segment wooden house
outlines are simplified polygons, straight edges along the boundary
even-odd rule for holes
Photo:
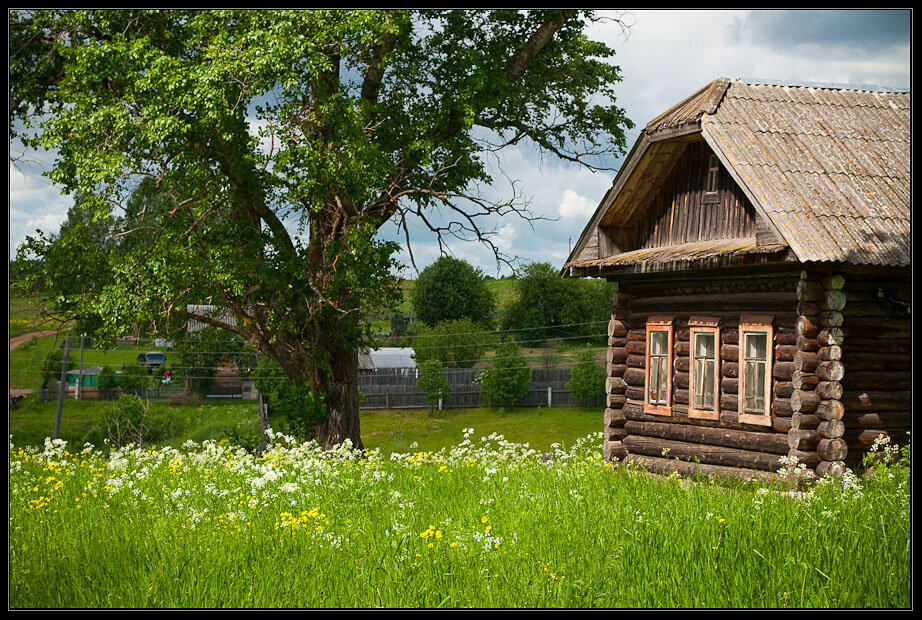
[[[716,79],[645,126],[560,274],[569,277],[603,277],[615,283],[609,332],[605,456],[637,461],[654,470],[775,478],[784,457],[794,457],[817,475],[835,475],[858,463],[880,435],[902,444],[911,425],[910,93],[809,86],[790,86]]]

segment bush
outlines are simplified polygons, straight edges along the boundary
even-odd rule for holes
[[[322,394],[314,394],[307,383],[298,387],[287,377],[279,364],[267,357],[263,357],[251,375],[257,390],[262,394],[270,420],[271,418],[274,430],[283,432],[301,441],[311,440],[315,437],[317,428],[329,418]]]
[[[489,406],[511,406],[515,400],[527,394],[531,388],[530,368],[526,360],[519,353],[515,343],[510,342],[499,346],[496,351],[495,361],[491,367],[486,369],[477,377],[485,403]]]
[[[418,388],[423,391],[426,395],[430,411],[437,405],[440,399],[448,396],[451,392],[451,384],[442,372],[444,367],[441,362],[437,360],[427,360],[420,365],[417,383]]]
[[[413,343],[414,357],[418,364],[431,360],[438,360],[444,367],[455,368],[469,368],[482,358],[489,349],[495,345],[496,339],[494,335],[486,331],[483,326],[468,319],[459,319],[444,321],[432,327],[418,327]]]
[[[97,389],[102,390],[108,390],[117,387],[119,383],[118,378],[114,370],[111,366],[107,365],[103,367],[98,376],[97,383]]]
[[[104,431],[105,437],[114,445],[121,448],[131,443],[140,446],[173,438],[175,424],[174,417],[171,411],[158,416],[151,416],[149,411],[150,407],[149,402],[133,395],[123,393],[119,398],[103,415],[100,431]]]
[[[147,369],[136,362],[125,366],[120,377],[119,384],[123,391],[138,394],[152,385],[152,377],[148,375]]]
[[[41,387],[45,388],[57,381],[59,381],[61,376],[63,362],[64,358],[63,349],[59,348],[55,348],[48,351],[45,357],[41,373],[42,381]],[[70,362],[70,354],[67,361]],[[68,369],[72,365],[68,363]]]
[[[591,400],[600,394],[604,393],[606,374],[605,368],[596,362],[594,352],[587,350],[577,353],[577,363],[571,370],[570,378],[566,385],[567,389],[571,390],[575,395],[584,400],[587,407]]]

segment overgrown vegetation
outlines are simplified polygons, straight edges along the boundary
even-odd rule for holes
[[[797,493],[778,487],[653,476],[627,466],[601,463],[598,433],[566,449],[557,445],[550,460],[527,446],[467,430],[458,445],[440,452],[411,450],[385,458],[375,451],[362,456],[348,450],[326,451],[315,444],[294,445],[279,436],[262,458],[230,445],[210,441],[154,450],[129,447],[106,455],[49,441],[42,450],[10,446],[10,607],[310,607],[909,608],[911,604],[911,495],[907,453],[868,476],[824,481]]]

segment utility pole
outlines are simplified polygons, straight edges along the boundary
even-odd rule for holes
[[[84,339],[86,334],[81,334],[80,346],[80,350],[79,373],[77,378],[75,394],[77,399],[81,399],[82,394],[83,368]]]
[[[61,374],[60,378],[58,399],[56,416],[53,434],[53,439],[59,438],[63,404],[66,388],[66,384],[70,346],[70,332],[68,332],[65,340]]]

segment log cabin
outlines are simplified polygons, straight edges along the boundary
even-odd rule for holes
[[[604,458],[637,462],[654,471],[773,479],[792,456],[816,476],[836,475],[859,464],[880,435],[905,444],[911,424],[910,92],[745,82],[721,77],[647,123],[560,272],[563,277],[601,277],[615,283],[608,339]]]

